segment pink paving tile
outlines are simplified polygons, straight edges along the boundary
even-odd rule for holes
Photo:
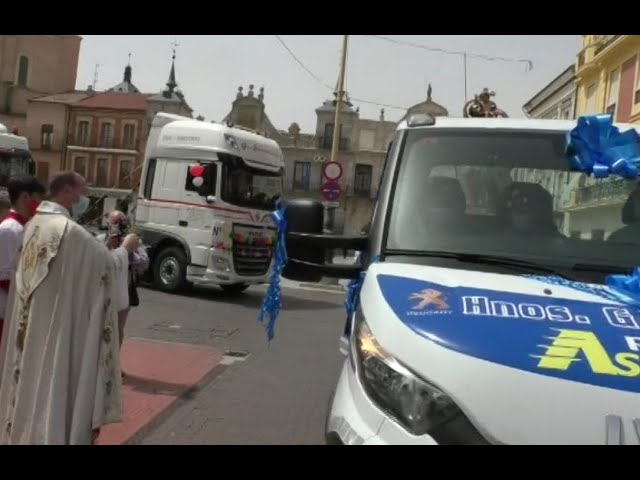
[[[219,364],[222,357],[221,352],[210,347],[143,340],[125,340],[122,353],[122,362],[125,375],[123,386],[124,413],[122,423],[104,426],[96,443],[100,445],[111,445],[124,444],[138,432],[169,407],[185,392],[196,385]]]

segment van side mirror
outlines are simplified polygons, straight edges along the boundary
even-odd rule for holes
[[[360,277],[361,265],[337,265],[325,263],[326,257],[338,249],[365,250],[369,237],[360,235],[350,236],[323,234],[324,220],[324,208],[321,202],[307,199],[288,200],[285,215],[288,227],[287,236],[287,251],[288,261],[282,273],[283,277],[293,281],[318,282],[324,277],[351,279]]]

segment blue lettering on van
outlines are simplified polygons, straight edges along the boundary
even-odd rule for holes
[[[517,293],[466,287],[451,287],[431,282],[384,274],[379,274],[377,279],[383,298],[400,320],[416,334],[451,350],[483,360],[533,373],[599,386],[640,393],[640,375],[619,372],[637,372],[631,363],[640,365],[640,332],[640,309],[605,301],[596,295],[592,301],[558,298],[545,295],[539,285],[532,282],[532,291],[540,290],[539,295]],[[608,358],[614,367],[606,368]]]

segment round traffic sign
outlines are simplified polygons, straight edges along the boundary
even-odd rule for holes
[[[341,178],[343,172],[343,168],[341,164],[337,162],[326,162],[323,166],[323,173],[324,177],[331,181],[336,181]]]
[[[321,193],[323,197],[326,201],[333,202],[337,200],[340,196],[342,192],[340,185],[334,181],[328,181],[323,184],[321,188]]]

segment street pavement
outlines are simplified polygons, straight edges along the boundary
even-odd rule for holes
[[[197,289],[187,295],[172,295],[141,288],[141,305],[133,309],[128,321],[123,359],[125,378],[125,423],[108,429],[100,443],[170,444],[324,444],[324,421],[329,398],[337,380],[343,359],[339,351],[339,339],[345,321],[343,289],[341,285],[308,285],[284,281],[283,306],[276,325],[276,336],[269,345],[263,326],[256,321],[266,286],[252,287],[241,295],[230,296],[217,289]]]

